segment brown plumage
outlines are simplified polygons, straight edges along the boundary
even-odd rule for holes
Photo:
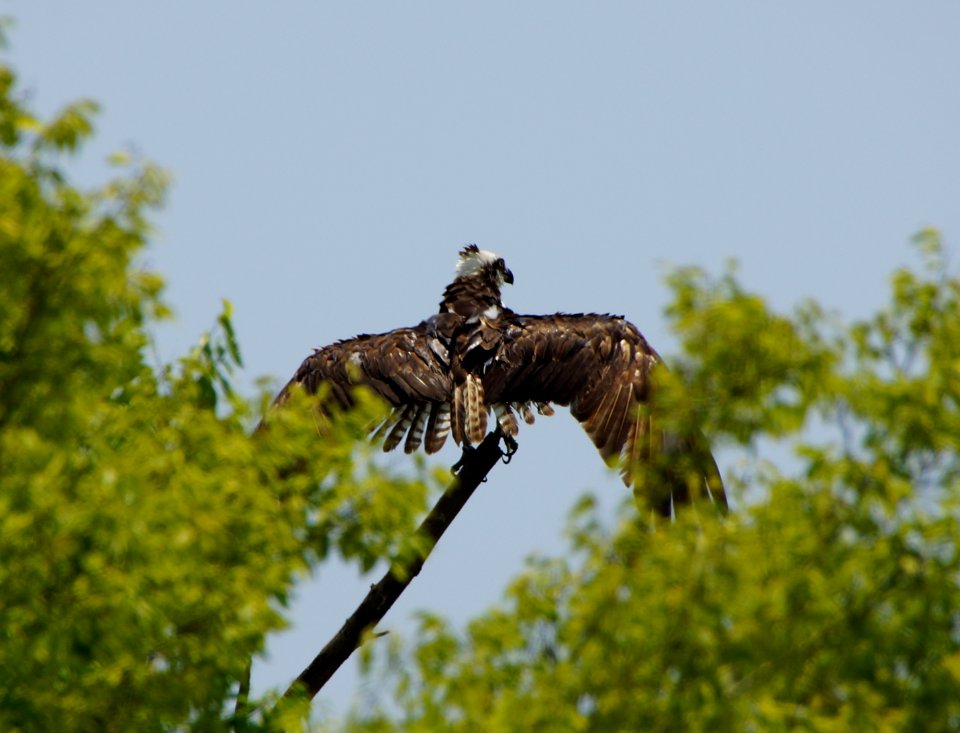
[[[330,385],[330,398],[345,408],[351,404],[350,385],[367,384],[394,407],[393,416],[376,431],[387,451],[402,444],[408,453],[422,446],[428,454],[440,449],[450,433],[458,445],[480,444],[486,434],[490,409],[501,432],[512,437],[519,431],[515,410],[528,425],[534,422],[533,410],[552,415],[552,404],[568,406],[606,461],[620,464],[625,481],[630,484],[637,466],[665,458],[674,469],[656,474],[665,487],[642,487],[661,513],[669,514],[673,503],[688,499],[692,490],[727,506],[718,471],[703,436],[695,430],[681,437],[655,427],[650,409],[652,390],[651,372],[660,358],[634,326],[621,317],[593,314],[518,315],[501,305],[500,287],[514,279],[501,258],[470,245],[461,251],[455,279],[445,290],[438,314],[415,326],[377,335],[363,335],[319,349],[306,359],[276,400],[282,404],[294,383],[314,394],[323,382]]]

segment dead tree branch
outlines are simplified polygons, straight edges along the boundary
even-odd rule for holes
[[[476,449],[464,453],[456,477],[418,528],[417,533],[422,540],[422,553],[397,570],[392,568],[374,585],[354,612],[284,694],[284,698],[305,696],[311,700],[339,668],[362,643],[365,634],[376,626],[418,573],[437,542],[479,485],[504,453],[499,446],[500,435],[498,431],[490,434]]]

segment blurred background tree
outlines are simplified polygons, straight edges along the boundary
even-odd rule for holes
[[[588,496],[570,517],[570,556],[533,559],[511,585],[502,604],[457,631],[440,618],[424,614],[416,641],[367,658],[367,675],[393,681],[391,703],[355,711],[345,731],[531,731],[536,730],[659,731],[951,731],[960,728],[960,582],[958,480],[960,437],[960,280],[948,267],[938,232],[925,230],[914,239],[922,266],[893,273],[890,303],[872,318],[849,325],[808,302],[789,315],[773,313],[759,295],[745,291],[732,271],[716,279],[693,267],[669,275],[674,297],[667,311],[684,349],[665,388],[683,382],[712,438],[747,447],[738,469],[725,478],[740,500],[725,521],[687,509],[674,524],[651,531],[625,504],[618,527],[604,526]],[[781,455],[777,466],[762,455]]]
[[[149,364],[150,325],[167,316],[160,277],[139,267],[138,258],[150,235],[149,212],[162,201],[167,176],[151,164],[116,155],[117,177],[90,191],[71,186],[63,162],[91,134],[96,105],[85,100],[69,106],[50,121],[34,118],[18,93],[14,71],[0,65],[0,600],[0,730],[38,731],[219,730],[230,726],[234,701],[250,657],[263,649],[265,634],[284,625],[284,607],[294,584],[333,550],[368,569],[378,558],[398,556],[426,501],[425,475],[401,480],[371,465],[363,431],[380,407],[367,401],[324,433],[322,444],[309,410],[286,410],[252,441],[249,431],[267,396],[249,402],[234,391],[231,376],[241,360],[226,302],[213,330],[175,364]]]

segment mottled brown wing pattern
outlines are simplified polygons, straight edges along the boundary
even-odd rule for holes
[[[394,408],[392,414],[377,431],[377,436],[384,439],[384,450],[391,450],[402,442],[407,453],[414,451],[423,443],[428,453],[436,452],[443,446],[449,432],[449,404],[452,388],[448,365],[449,359],[446,348],[425,323],[416,327],[398,329],[384,334],[370,335],[365,334],[318,349],[302,363],[294,376],[277,397],[276,404],[283,404],[293,386],[299,384],[310,394],[316,394],[324,384],[329,384],[330,398],[341,407],[348,408],[352,405],[351,386],[366,385],[383,398]]]
[[[574,417],[580,421],[605,459],[615,456],[626,446],[635,405],[644,399],[648,386],[650,369],[659,358],[636,329],[622,318],[593,314],[557,315],[546,316],[515,316],[505,329],[500,349],[484,375],[484,387],[488,403],[540,402],[569,406]]]
[[[642,408],[650,401],[652,369],[661,359],[635,327],[623,318],[597,314],[557,314],[545,316],[514,316],[505,328],[500,348],[484,373],[483,382],[487,403],[495,405],[497,416],[519,403],[553,403],[567,406],[586,431],[605,460],[620,462],[625,482],[630,485],[633,469],[658,453],[690,450],[697,437],[676,440],[654,427],[650,411]],[[725,504],[713,458],[706,449],[701,471],[712,494]],[[679,485],[672,491],[674,500],[683,501],[685,489]],[[528,404],[521,412],[526,419],[531,416]]]

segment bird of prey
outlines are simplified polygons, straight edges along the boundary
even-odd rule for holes
[[[281,405],[297,385],[314,395],[326,383],[327,400],[344,408],[352,406],[351,387],[365,384],[389,403],[393,412],[375,433],[387,452],[401,445],[409,454],[422,446],[427,453],[438,452],[450,435],[457,444],[469,449],[485,439],[490,412],[504,439],[512,443],[519,430],[517,415],[531,425],[535,414],[552,415],[552,405],[568,406],[608,463],[618,463],[628,486],[643,467],[657,460],[684,468],[659,473],[660,487],[645,486],[646,497],[661,514],[669,515],[673,506],[699,493],[725,508],[726,501],[720,476],[704,437],[697,429],[681,436],[659,427],[650,408],[654,389],[652,370],[661,360],[636,327],[620,316],[593,313],[538,315],[520,315],[501,304],[501,288],[515,279],[502,258],[471,243],[460,251],[453,281],[446,287],[437,313],[416,325],[374,335],[364,334],[320,348],[306,358],[275,401]]]

